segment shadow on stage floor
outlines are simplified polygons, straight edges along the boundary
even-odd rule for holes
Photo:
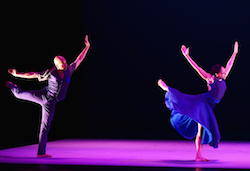
[[[47,147],[47,153],[53,156],[52,158],[37,158],[36,153],[38,145],[37,144],[0,150],[0,169],[3,170],[72,170],[119,170],[123,171],[128,170],[144,170],[148,171],[155,170],[177,171],[181,170],[192,171],[243,170],[247,170],[250,169],[250,142],[220,142],[218,150],[206,145],[203,146],[203,156],[211,160],[210,162],[194,162],[195,152],[195,148],[192,141],[180,141],[158,140],[114,140],[92,139],[67,139],[48,142]]]

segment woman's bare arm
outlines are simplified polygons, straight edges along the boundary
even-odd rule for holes
[[[186,48],[183,44],[181,48],[182,53],[189,63],[197,72],[201,77],[209,83],[211,81],[213,81],[213,76],[209,73],[204,70],[199,66],[196,63],[189,55],[189,48]]]
[[[228,61],[226,65],[225,70],[226,77],[227,77],[232,68],[233,65],[237,54],[238,52],[238,48],[239,46],[237,40],[234,45],[234,51],[232,55]]]

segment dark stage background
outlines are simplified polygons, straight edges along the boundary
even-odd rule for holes
[[[183,92],[193,94],[206,92],[206,84],[185,61],[180,52],[182,43],[191,48],[191,55],[201,66],[207,70],[214,64],[219,63],[224,65],[231,55],[233,50],[233,44],[237,39],[240,45],[238,57],[235,65],[227,80],[228,89],[223,100],[215,109],[216,115],[222,136],[222,140],[250,140],[249,123],[250,119],[249,108],[249,61],[250,0],[224,0],[220,1],[180,0],[100,0],[66,1],[31,1],[4,0],[1,4],[1,60],[1,91],[2,95],[0,127],[1,133],[1,148],[4,148],[38,142],[38,136],[40,117],[40,107],[34,104],[21,102],[13,98],[8,89],[4,87],[7,80],[13,81],[24,90],[44,88],[45,84],[34,80],[15,79],[7,73],[7,68],[16,68],[20,71],[41,71],[53,67],[52,60],[57,53],[65,56],[69,63],[73,61],[84,46],[84,35],[88,34],[91,44],[91,48],[85,60],[77,71],[73,75],[66,99],[58,104],[49,137],[50,140],[66,138],[112,138],[125,139],[129,138],[140,139],[184,139],[171,126],[169,121],[170,111],[164,106],[164,93],[155,85],[158,79],[163,78],[169,85],[178,89]]]

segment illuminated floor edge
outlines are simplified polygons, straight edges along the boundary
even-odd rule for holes
[[[182,141],[160,140],[114,140],[92,139],[67,139],[65,140],[60,140],[48,142],[47,147],[47,153],[53,156],[52,158],[36,158],[37,144],[0,150],[0,163],[13,164],[37,164],[60,165],[75,165],[98,166],[127,166],[150,167],[173,167],[196,168],[218,168],[241,169],[250,169],[250,142],[219,142],[219,148],[215,149],[207,145],[203,145],[203,156],[211,160],[211,162],[194,162],[195,152],[194,142],[186,140]]]

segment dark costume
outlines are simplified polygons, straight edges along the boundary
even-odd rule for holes
[[[77,66],[73,63],[68,67],[66,71],[64,71],[64,76],[65,77],[61,78],[57,70],[54,68],[38,74],[38,79],[39,81],[43,81],[47,80],[48,82],[48,86],[47,86],[41,90],[25,91],[23,91],[18,87],[13,84],[10,85],[10,88],[16,98],[20,99],[34,102],[41,105],[42,107],[42,117],[40,130],[39,137],[39,142],[38,155],[42,155],[46,153],[46,145],[49,131],[54,114],[56,103],[64,99],[65,99],[67,90],[69,85],[71,76],[74,71],[75,71],[76,67]]]
[[[188,139],[192,139],[195,138],[198,131],[197,123],[200,123],[204,129],[202,139],[202,144],[209,144],[215,148],[217,148],[221,137],[215,115],[213,111],[216,104],[218,104],[223,97],[226,90],[226,84],[224,79],[220,81],[215,77],[214,83],[209,86],[211,86],[211,90],[205,93],[194,95],[185,94],[169,86],[169,90],[165,96],[165,103],[167,107],[172,111],[171,116],[171,123],[174,128],[184,137]]]

